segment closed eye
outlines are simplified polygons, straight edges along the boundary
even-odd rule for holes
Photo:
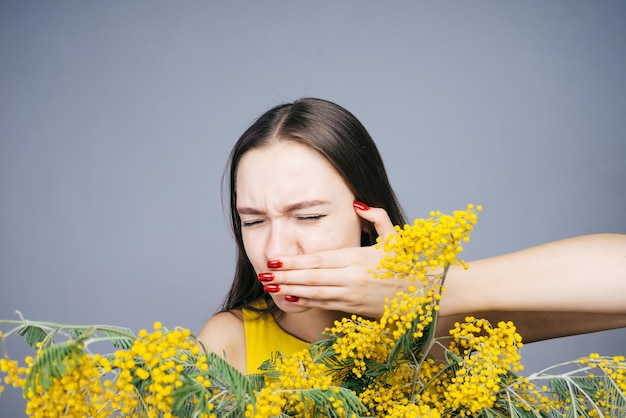
[[[243,226],[241,227],[251,227],[255,225],[257,225],[263,222],[263,220],[253,220],[249,221],[242,221],[241,225]]]
[[[306,222],[310,222],[318,220],[326,216],[327,215],[321,214],[316,214],[316,215],[296,216],[295,217],[297,220]]]

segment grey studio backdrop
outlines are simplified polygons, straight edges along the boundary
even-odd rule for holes
[[[469,260],[502,254],[545,242],[587,233],[626,232],[626,3],[603,1],[450,2],[318,2],[3,1],[0,11],[0,318],[13,318],[17,308],[28,318],[70,323],[107,323],[142,329],[159,320],[169,327],[181,325],[196,332],[216,310],[229,285],[233,271],[234,253],[220,198],[220,179],[231,145],[254,119],[271,106],[303,96],[325,97],[347,107],[363,122],[378,143],[394,185],[410,217],[425,216],[431,209],[449,211],[473,202],[485,206],[465,255]],[[522,351],[527,373],[590,353],[625,354],[626,329],[528,344]],[[23,416],[23,403],[17,390],[9,388],[0,397],[0,417]],[[8,347],[15,358],[30,353],[21,341],[12,340]]]

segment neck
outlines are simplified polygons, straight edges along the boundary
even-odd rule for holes
[[[296,337],[309,343],[318,341],[325,338],[324,333],[327,329],[334,326],[334,322],[348,315],[346,313],[335,311],[328,311],[313,309],[300,313],[284,313],[276,320],[283,330]]]

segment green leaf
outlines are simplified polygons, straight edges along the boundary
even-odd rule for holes
[[[82,328],[70,328],[69,330],[69,334],[71,338],[77,341],[81,340],[86,333],[85,329],[81,327]]]
[[[363,404],[354,392],[344,388],[340,388],[336,393],[332,387],[326,390],[318,388],[299,390],[295,391],[299,399],[305,407],[304,416],[311,417],[340,417],[356,415],[359,416],[368,412],[367,408]],[[343,402],[344,410],[340,415],[335,411],[332,405],[333,403],[330,398]],[[296,411],[283,411],[289,416],[295,416]]]
[[[263,375],[261,374],[251,374],[247,375],[249,381],[255,392],[257,392],[261,390],[265,385],[265,379]]]
[[[207,389],[200,386],[191,386],[198,393],[207,393],[212,394],[214,389],[217,389],[217,395],[210,395],[215,397],[214,403],[220,405],[220,409],[227,411],[234,416],[243,416],[247,403],[254,403],[255,397],[255,386],[247,376],[243,374],[229,363],[221,356],[212,352],[207,352],[200,355],[207,357],[208,370],[200,372],[196,375],[203,375],[209,378],[211,382],[211,387]],[[184,390],[190,390],[181,388],[174,394],[180,398],[174,400],[181,409],[189,394]],[[195,379],[195,375],[189,375],[190,379]],[[194,385],[198,382],[187,382]]]
[[[28,345],[32,348],[37,348],[37,344],[43,342],[48,335],[44,329],[40,327],[28,325],[17,331],[18,335],[23,336]]]
[[[118,349],[128,350],[133,346],[134,342],[137,338],[131,329],[122,327],[112,326],[108,326],[102,330],[109,338],[114,347]]]
[[[97,336],[96,332],[97,326],[87,326],[89,327],[82,326],[77,327],[69,327],[69,336],[77,342],[82,342],[89,339],[95,335]]]
[[[27,393],[29,389],[35,390],[36,383],[40,384],[44,390],[48,390],[51,386],[52,378],[60,378],[69,371],[64,360],[73,356],[83,353],[82,349],[74,343],[62,343],[53,345],[48,348],[39,352],[32,365],[27,376],[24,388],[24,393]]]

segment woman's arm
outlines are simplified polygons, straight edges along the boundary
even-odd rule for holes
[[[530,342],[597,331],[626,327],[626,235],[614,234],[595,234],[557,241],[505,255],[470,263],[470,270],[451,269],[447,279],[447,290],[441,302],[441,313],[438,334],[444,335],[451,326],[468,314],[487,319],[494,324],[502,320],[514,322],[525,342]]]
[[[509,254],[473,262],[468,270],[452,267],[446,280],[447,290],[441,303],[441,311],[444,316],[482,311],[499,311],[522,312],[530,311],[587,313],[617,315],[626,315],[626,235],[616,234],[597,234],[583,236],[552,242]]]

